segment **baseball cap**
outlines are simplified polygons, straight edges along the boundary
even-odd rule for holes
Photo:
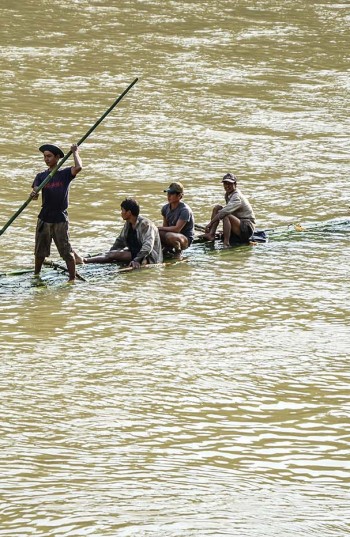
[[[174,182],[169,185],[169,187],[163,192],[171,193],[175,193],[182,194],[184,191],[183,185],[179,182]]]
[[[236,176],[231,173],[226,173],[228,174],[225,174],[221,182],[227,182],[236,184],[237,180]]]

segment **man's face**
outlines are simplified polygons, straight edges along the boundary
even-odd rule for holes
[[[171,202],[169,203],[174,202],[181,198],[181,194],[176,192],[168,192],[167,195],[168,201]]]
[[[224,181],[223,184],[224,188],[226,193],[230,193],[232,192],[236,189],[236,185],[233,183],[226,181]]]
[[[131,214],[130,210],[125,210],[122,206],[121,211],[121,215],[123,219],[124,221],[125,219],[125,221],[129,219]]]
[[[50,168],[52,168],[57,164],[60,157],[58,155],[54,155],[52,152],[48,151],[44,151],[43,155],[44,157],[45,164]]]

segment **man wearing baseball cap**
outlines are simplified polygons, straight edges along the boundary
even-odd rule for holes
[[[163,225],[158,228],[162,244],[168,250],[173,250],[175,259],[181,259],[182,255],[182,251],[189,247],[193,241],[194,233],[194,217],[191,209],[187,204],[182,201],[184,190],[183,185],[179,182],[173,182],[163,191],[167,193],[168,203],[162,207],[161,213],[163,217]]]
[[[231,173],[226,173],[221,181],[225,190],[225,196],[226,206],[215,205],[213,209],[210,222],[207,224],[204,236],[207,240],[212,241],[215,239],[215,233],[221,219],[223,223],[223,237],[224,247],[228,247],[234,242],[248,243],[250,238],[254,231],[255,227],[255,216],[251,205],[248,200],[237,187],[237,177]]]
[[[79,153],[79,149],[77,144],[72,144],[71,149],[74,160],[74,166],[57,170],[50,181],[41,189],[42,195],[42,206],[38,217],[35,240],[35,275],[38,276],[41,270],[45,258],[49,256],[51,244],[53,240],[61,257],[66,261],[69,277],[69,282],[75,281],[76,271],[75,256],[69,240],[69,224],[67,211],[68,207],[70,183],[82,169],[82,162]],[[44,144],[39,149],[43,154],[47,169],[36,176],[32,185],[33,190],[30,195],[34,199],[38,199],[39,195],[36,190],[39,185],[44,181],[49,174],[57,165],[59,160],[64,157],[64,153],[58,146],[51,144]]]

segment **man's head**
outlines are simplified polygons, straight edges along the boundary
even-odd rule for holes
[[[181,199],[183,195],[184,189],[182,183],[178,182],[174,182],[170,184],[168,188],[163,191],[168,194],[168,198],[170,198]]]
[[[237,179],[236,176],[231,173],[226,173],[228,174],[225,174],[222,180],[223,183],[226,182],[230,183],[235,184],[237,183]]]
[[[43,144],[39,149],[43,154],[45,163],[50,169],[54,168],[57,164],[59,160],[59,159],[64,157],[64,154],[62,150],[58,147],[52,144]]]
[[[223,185],[226,192],[233,192],[236,188],[237,180],[236,176],[231,173],[226,173],[228,174],[225,174],[222,180]]]
[[[123,219],[127,219],[123,217],[125,216],[127,217],[126,213],[129,211],[134,217],[138,217],[140,210],[140,209],[139,205],[135,199],[131,198],[127,198],[121,203],[122,215]]]

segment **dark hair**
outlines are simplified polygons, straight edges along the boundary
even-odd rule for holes
[[[121,207],[123,208],[127,211],[129,210],[132,214],[132,215],[137,217],[139,215],[140,211],[140,207],[136,200],[132,198],[127,198],[121,203]]]

